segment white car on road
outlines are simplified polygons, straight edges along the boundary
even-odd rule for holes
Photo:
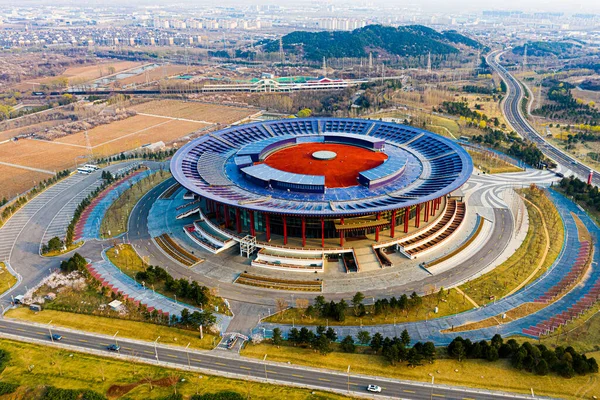
[[[382,389],[380,386],[370,384],[369,386],[368,384],[367,391],[371,392],[380,393],[381,393]]]

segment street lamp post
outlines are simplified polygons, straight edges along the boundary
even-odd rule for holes
[[[187,357],[188,363],[188,367],[191,368],[191,364],[190,359],[189,351],[188,349],[190,345],[190,343],[188,343],[185,348],[186,350]]]
[[[268,379],[267,372],[267,366],[266,362],[267,354],[265,354],[263,359],[265,371],[265,379]]]
[[[48,322],[48,327],[50,338],[52,342],[53,343],[54,343],[54,339],[52,334],[51,327],[52,320]]]
[[[158,353],[157,348],[157,343],[160,338],[160,337],[159,335],[155,341],[154,340],[155,356],[156,360],[159,361]]]
[[[434,381],[434,378],[436,377],[432,376],[431,387],[431,394],[430,399],[432,400],[433,398]]]
[[[350,392],[350,366],[349,364],[347,371],[347,378],[348,378],[347,380],[348,392]]]
[[[118,352],[120,353],[120,350],[117,339],[117,336],[119,332],[118,330],[113,336],[113,338],[115,341],[115,345]]]

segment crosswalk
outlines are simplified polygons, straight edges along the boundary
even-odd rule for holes
[[[65,239],[67,228],[72,219],[77,206],[95,190],[102,185],[103,179],[97,179],[97,180],[80,192],[62,207],[52,220],[44,233],[42,241],[40,245],[44,245],[51,239],[54,237],[58,237],[61,239]]]
[[[27,224],[45,205],[58,196],[64,191],[86,178],[84,175],[73,175],[50,187],[31,200],[13,215],[0,229],[0,260],[5,261],[9,260],[15,243],[18,237]]]

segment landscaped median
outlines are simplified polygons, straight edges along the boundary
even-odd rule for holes
[[[153,188],[171,176],[169,172],[162,169],[132,184],[129,189],[125,190],[110,206],[105,214],[101,224],[100,230],[102,238],[111,238],[121,235],[127,231],[129,216],[135,206],[144,195]]]

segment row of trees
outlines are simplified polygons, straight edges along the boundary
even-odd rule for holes
[[[8,206],[3,209],[0,215],[0,225],[21,207],[26,204],[28,200],[49,186],[69,176],[70,172],[69,170],[64,170],[58,172],[55,176],[41,181],[35,186],[26,194],[17,198],[14,203]],[[0,206],[4,206],[8,203],[8,199],[4,198],[0,202]]]
[[[475,359],[486,359],[492,362],[501,359],[510,359],[512,366],[517,369],[535,373],[539,375],[546,375],[552,372],[567,378],[571,378],[577,374],[582,375],[598,372],[598,364],[593,357],[589,358],[577,352],[570,346],[566,348],[559,346],[555,350],[550,350],[544,344],[533,345],[527,341],[520,345],[513,339],[509,339],[506,343],[501,336],[497,334],[489,342],[484,340],[474,343],[467,339],[460,337],[455,338],[447,347],[448,355],[461,361],[468,358]]]
[[[569,177],[566,177],[561,180],[558,187],[568,196],[573,197],[577,202],[581,202],[593,210],[600,211],[600,192],[597,186],[589,185],[585,182],[573,176]]]
[[[208,287],[201,285],[196,281],[190,281],[185,278],[175,279],[164,269],[158,266],[149,266],[143,271],[136,273],[136,280],[142,282],[147,286],[162,283],[166,291],[172,293],[182,300],[199,306],[208,306],[211,302],[212,296]]]

